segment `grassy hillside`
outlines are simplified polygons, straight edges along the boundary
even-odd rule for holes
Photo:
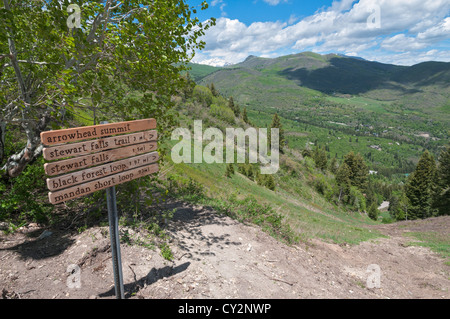
[[[208,75],[219,70],[221,70],[221,68],[207,65],[196,64],[194,63],[190,63],[187,65],[191,68],[190,73],[195,82],[199,81]]]
[[[250,222],[258,224],[261,211],[270,212],[268,219],[270,223],[266,230],[270,233],[279,226],[280,220],[277,216],[282,216],[282,223],[290,230],[285,230],[290,236],[307,242],[312,238],[318,238],[338,243],[356,243],[381,236],[381,234],[364,226],[379,223],[369,219],[363,210],[352,209],[344,205],[337,205],[335,201],[318,192],[317,181],[322,181],[326,188],[334,183],[334,177],[331,173],[318,170],[311,158],[304,158],[293,150],[287,149],[286,153],[281,155],[281,164],[280,169],[274,176],[276,189],[272,190],[258,182],[258,177],[250,177],[240,172],[238,163],[233,165],[235,173],[229,177],[225,176],[227,163],[217,164],[173,163],[171,156],[167,156],[164,169],[168,179],[173,181],[176,185],[174,193],[178,189],[186,188],[191,190],[186,192],[178,192],[187,200],[192,200],[198,204],[207,205],[214,208],[218,211],[227,213],[245,222]],[[192,129],[194,120],[203,120],[203,128],[216,127],[223,131],[228,127],[248,127],[240,117],[234,117],[231,124],[228,118],[214,115],[213,107],[197,101],[194,93],[194,97],[185,101],[179,101],[178,108],[180,119],[180,126]],[[220,96],[212,98],[213,104],[223,108],[223,113],[228,108],[226,99]],[[263,118],[254,116],[255,110],[249,115],[256,120]],[[193,92],[205,92],[209,90],[204,88]],[[254,122],[255,127],[268,127]],[[172,140],[170,148],[178,142]],[[206,146],[210,142],[204,141],[202,145]],[[253,210],[255,205],[262,205],[257,209]],[[265,124],[266,120],[261,120],[260,124]]]

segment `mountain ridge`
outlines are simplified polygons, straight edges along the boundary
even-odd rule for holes
[[[447,86],[450,81],[450,62],[430,61],[423,62],[410,66],[405,66],[389,64],[336,54],[321,55],[313,52],[303,52],[274,58],[264,58],[251,55],[239,63],[216,69],[215,71],[236,70],[243,69],[260,71],[267,69],[277,70],[279,76],[297,83],[302,86],[328,94],[336,92],[344,94],[358,94],[380,88],[389,88],[404,91],[403,86],[425,86],[434,85]],[[201,80],[207,81],[208,73]],[[214,78],[210,78],[210,82],[216,81]],[[406,90],[407,93],[414,92]]]

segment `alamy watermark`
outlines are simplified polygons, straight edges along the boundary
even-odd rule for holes
[[[377,29],[381,28],[381,7],[377,4],[373,4],[368,8],[367,12],[371,13],[367,19],[367,27],[370,29]]]
[[[67,20],[67,25],[69,29],[77,28],[81,28],[81,11],[80,7],[76,4],[70,4],[67,9],[67,12],[73,14],[70,14]]]
[[[372,264],[367,267],[366,273],[369,273],[366,283],[367,288],[372,289],[377,288],[381,288],[381,269],[379,265],[375,264]]]
[[[68,271],[69,275],[66,282],[67,287],[71,289],[77,289],[81,288],[81,270],[79,266],[75,264],[72,264],[67,267],[66,273]]]
[[[215,163],[259,163],[262,165],[260,169],[261,174],[275,174],[279,168],[279,129],[271,128],[270,149],[270,155],[268,151],[268,145],[267,128],[257,128],[250,127],[245,130],[241,128],[226,128],[225,137],[221,130],[217,128],[208,128],[203,133],[203,127],[201,119],[194,121],[194,129],[193,136],[188,128],[177,128],[172,133],[172,140],[177,140],[182,139],[172,148],[171,155],[173,163],[206,163],[210,164]],[[210,141],[204,148],[203,141]]]

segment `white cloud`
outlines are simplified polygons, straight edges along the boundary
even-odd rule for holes
[[[386,55],[371,54],[363,55],[362,57],[370,61],[376,61],[390,64],[403,65],[407,66],[423,62],[430,61],[435,61],[450,62],[450,52],[447,50],[441,50],[434,49],[422,52],[412,51],[405,52]]]
[[[222,0],[214,0],[211,2],[211,6],[214,7],[218,5],[220,5],[221,16],[223,17],[227,16],[227,14],[224,9],[225,8],[227,4]]]
[[[289,20],[288,19],[288,24],[291,25],[297,22],[300,18],[295,15],[296,14],[291,14]]]
[[[204,52],[196,58],[205,59],[215,58],[233,63],[240,62],[251,54],[262,56],[274,56],[278,51],[282,52],[291,51],[292,53],[307,50],[326,53],[331,52],[351,53],[369,57],[375,56],[383,62],[390,61],[409,63],[427,58],[448,59],[448,43],[432,54],[427,54],[423,52],[431,52],[437,44],[450,38],[450,1],[446,0],[335,0],[330,7],[318,11],[313,15],[299,20],[293,13],[287,22],[257,22],[247,25],[236,19],[218,18],[215,26],[209,29],[203,39],[207,44]],[[379,9],[379,28],[375,28],[367,22],[372,13]],[[272,5],[278,5],[282,0],[263,0]],[[223,0],[213,0],[214,5],[222,4]]]
[[[270,5],[275,6],[283,2],[287,2],[287,0],[262,0],[266,3]]]

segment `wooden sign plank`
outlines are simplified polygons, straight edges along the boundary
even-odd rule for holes
[[[129,157],[151,152],[156,150],[157,146],[157,142],[148,142],[140,144],[132,145],[120,148],[83,156],[44,164],[45,173],[50,176],[59,175],[82,169]]]
[[[145,120],[140,120],[98,125],[74,128],[42,132],[41,135],[41,142],[45,145],[53,145],[79,141],[96,138],[99,138],[113,135],[130,133],[135,132],[154,129],[156,128],[156,119],[143,119]]]
[[[47,179],[47,186],[50,191],[57,191],[83,183],[85,183],[114,174],[116,174],[130,169],[136,167],[138,167],[154,163],[159,160],[159,154],[155,152],[150,153],[130,158],[87,169],[73,173]]]
[[[126,171],[103,178],[95,180],[85,184],[67,188],[63,190],[55,192],[51,192],[48,194],[50,203],[57,204],[73,199],[101,190],[133,180],[137,178],[146,176],[156,172],[159,170],[158,164],[152,164],[150,165],[141,167]]]
[[[157,131],[151,130],[132,134],[122,135],[76,143],[67,144],[46,148],[43,149],[43,155],[45,160],[57,160],[63,158],[78,156],[82,156],[88,154],[135,144],[157,140]]]

